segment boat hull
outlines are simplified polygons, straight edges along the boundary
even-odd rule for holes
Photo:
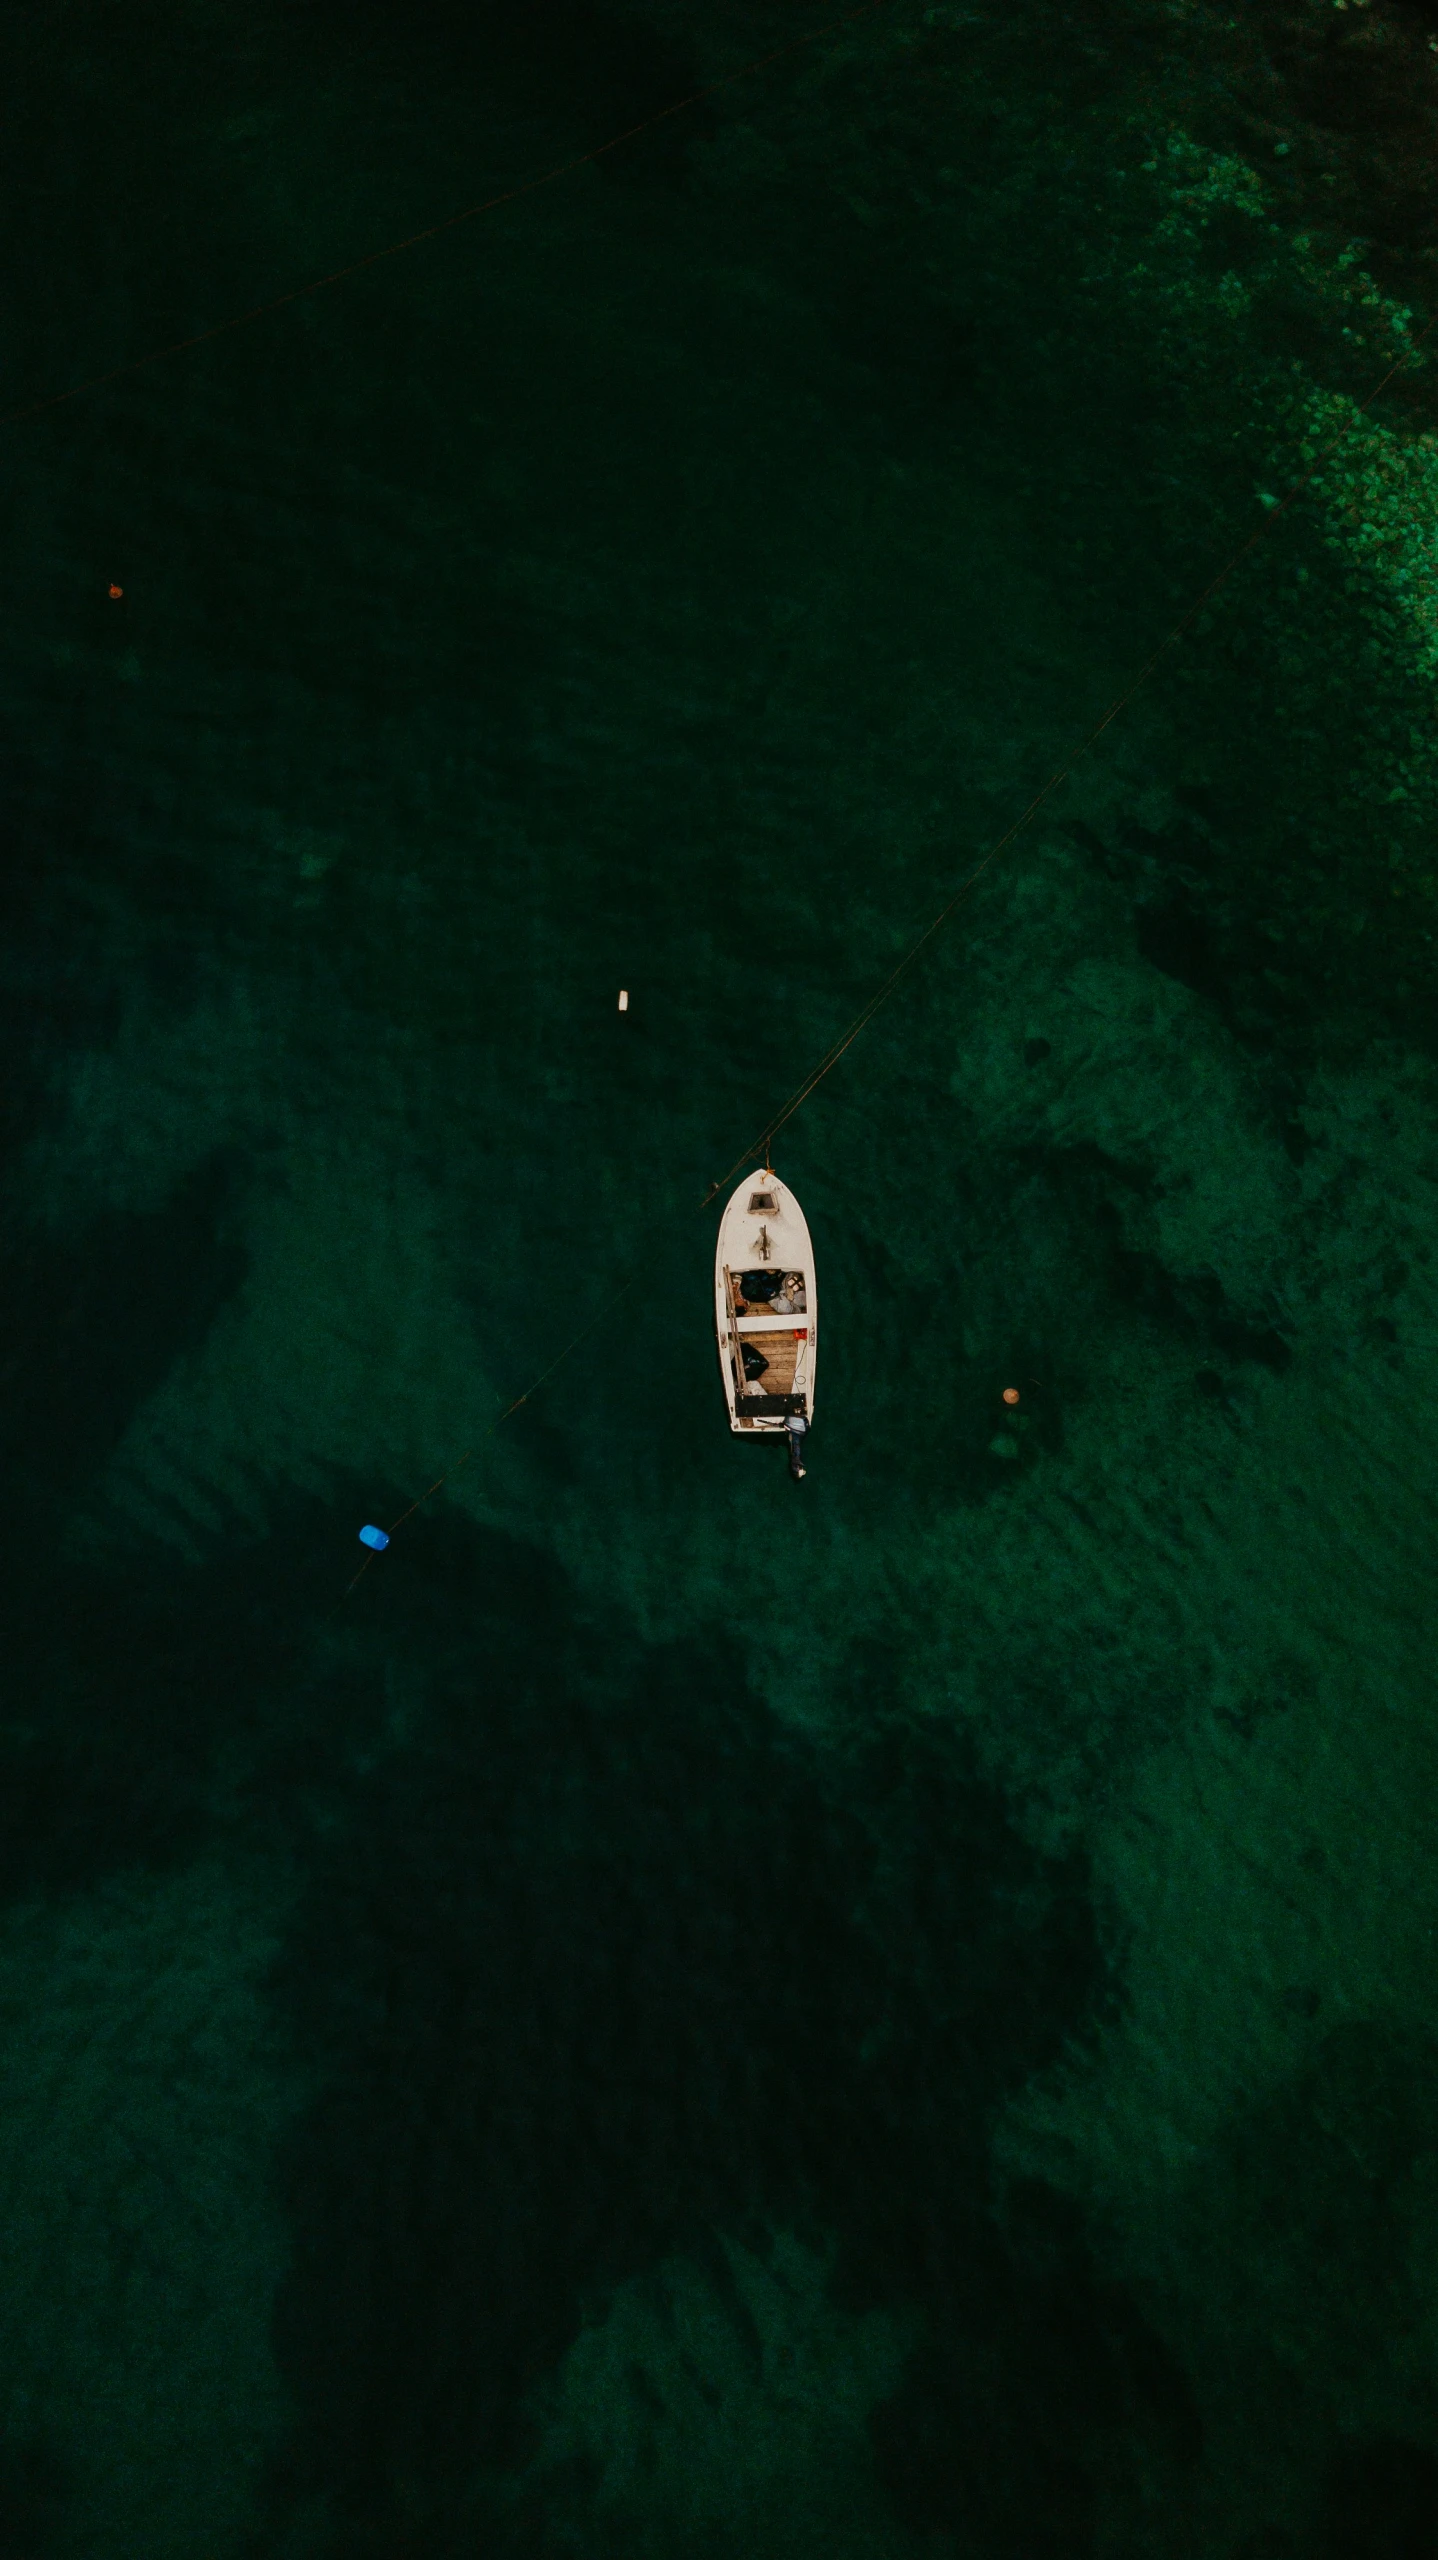
[[[763,1168],[745,1177],[730,1197],[720,1222],[715,1261],[715,1321],[719,1357],[732,1431],[747,1433],[786,1433],[794,1419],[813,1420],[817,1336],[817,1294],[812,1243],[806,1221],[790,1189]]]

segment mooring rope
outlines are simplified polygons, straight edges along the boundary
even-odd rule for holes
[[[320,293],[365,270],[422,245],[462,225],[549,186],[598,161],[663,122],[684,113],[709,98],[886,5],[890,0],[860,0],[860,4],[821,26],[793,38],[652,113],[605,142],[499,192],[255,306],[62,390],[0,415],[0,426],[15,424],[255,322],[307,296]]]

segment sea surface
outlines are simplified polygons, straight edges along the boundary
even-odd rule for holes
[[[1263,515],[1221,364],[1183,390],[1194,304],[1135,319],[1130,212],[1185,115],[1234,238],[1296,239],[1323,182],[1386,292],[1429,274],[1429,21],[1418,8],[1140,6],[819,9],[595,0],[26,0],[1,22],[5,543],[0,648],[0,1413],[7,1512],[0,1618],[0,2553],[4,2560],[1422,2560],[1438,2551],[1438,1845],[1433,1546],[1438,1473],[1438,1106],[1431,907],[1343,796],[1381,677],[1359,606],[1297,506],[992,864],[774,1147],[814,1231],[824,1331],[807,1481],[728,1431],[711,1330],[712,1190]],[[1373,351],[1299,314],[1270,354],[1358,397]],[[357,1531],[405,1518],[367,1569]]]

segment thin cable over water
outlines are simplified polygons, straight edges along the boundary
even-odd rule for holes
[[[0,426],[15,424],[126,377],[174,355],[209,342],[438,237],[452,229],[553,184],[581,168],[593,164],[648,131],[791,54],[888,4],[890,0],[860,0],[860,4],[819,27],[793,38],[660,109],[601,144],[465,208],[255,306],[62,390],[52,393],[0,415]]]

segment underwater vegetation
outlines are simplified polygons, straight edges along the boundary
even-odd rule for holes
[[[826,261],[844,234],[854,344],[874,369],[905,373],[935,432],[977,433],[1005,456],[1052,574],[1070,599],[1103,615],[1115,585],[1145,616],[1154,641],[1254,532],[1264,511],[1286,507],[1272,538],[1245,557],[1156,678],[1173,731],[1187,839],[1159,869],[1233,956],[1239,934],[1263,933],[1273,967],[1317,979],[1327,1011],[1368,987],[1415,1025],[1432,1019],[1435,610],[1438,570],[1438,418],[1429,327],[1437,250],[1432,172],[1438,53],[1422,12],[1402,7],[1159,5],[1025,8],[937,7],[857,31],[800,80],[780,178],[768,128],[753,165]]]

